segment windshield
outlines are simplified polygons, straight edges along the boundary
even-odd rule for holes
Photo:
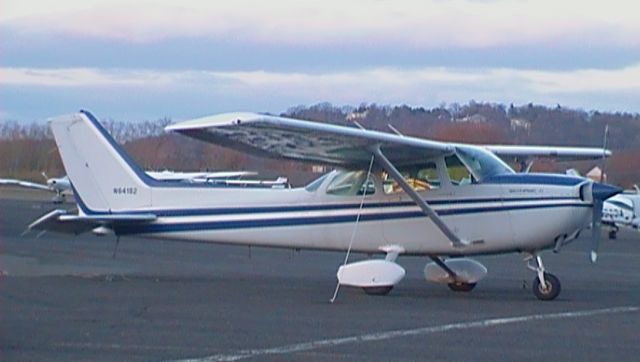
[[[326,174],[325,174],[308,184],[305,188],[307,191],[311,192],[315,192],[329,175],[329,173],[328,173]]]
[[[456,153],[460,159],[469,169],[475,178],[480,182],[484,179],[492,176],[515,173],[513,169],[492,153],[479,147],[467,146],[460,146],[456,146]]]
[[[370,195],[375,193],[375,186],[372,177],[367,177],[367,171],[347,171],[339,173],[333,179],[327,187],[326,193],[331,195],[346,196],[361,195],[365,194]]]

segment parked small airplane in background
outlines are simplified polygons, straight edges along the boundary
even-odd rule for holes
[[[141,170],[88,111],[51,119],[50,124],[67,173],[72,181],[78,207],[78,213],[60,209],[50,212],[29,225],[30,230],[49,230],[72,233],[111,231],[118,237],[128,235],[179,240],[303,249],[320,249],[346,252],[344,264],[338,268],[336,294],[341,285],[361,288],[370,294],[387,294],[405,275],[405,271],[396,261],[399,255],[428,256],[433,262],[426,265],[424,273],[428,280],[446,284],[454,291],[470,291],[487,272],[485,266],[467,256],[483,254],[523,253],[528,267],[536,273],[532,292],[541,300],[555,299],[560,291],[560,280],[545,270],[539,252],[546,249],[560,250],[594,220],[600,220],[602,201],[621,190],[583,178],[546,174],[517,174],[486,147],[433,141],[400,135],[253,113],[224,114],[170,125],[167,129],[198,139],[262,156],[303,161],[339,167],[302,188],[282,189],[214,187],[206,183],[158,181]],[[557,147],[495,146],[494,152],[552,153]],[[386,258],[348,262],[351,251],[386,254]],[[597,221],[592,233],[591,261],[596,260],[600,231]],[[576,156],[592,158],[603,154],[603,149],[577,149]]]
[[[640,194],[637,189],[634,191],[626,191],[622,193],[605,200],[603,209],[602,224],[609,228],[609,239],[616,239],[617,233],[621,227],[631,228],[635,230],[640,230]]]
[[[273,187],[290,188],[287,177],[279,177],[274,180],[250,179],[242,178],[248,176],[255,176],[259,173],[251,171],[230,171],[208,172],[177,172],[165,170],[160,172],[150,171],[145,171],[148,175],[157,180],[164,181],[179,181],[195,183],[208,183],[212,185],[225,186],[252,187]]]
[[[52,200],[53,203],[62,203],[65,199],[65,195],[71,191],[71,185],[68,177],[66,176],[55,178],[49,178],[44,171],[41,173],[45,180],[46,184],[41,184],[27,181],[12,179],[0,179],[0,185],[12,185],[54,192],[56,194]]]
[[[251,171],[230,171],[208,172],[177,172],[166,170],[162,171],[144,171],[151,177],[159,181],[166,181],[196,183],[209,183],[213,185],[224,186],[254,187],[275,188],[289,188],[288,178],[280,177],[274,180],[248,179],[242,179],[242,177],[249,176],[254,176],[258,173]],[[53,203],[61,203],[65,200],[65,196],[69,194],[73,194],[71,184],[67,175],[59,178],[48,178],[45,172],[41,172],[46,181],[46,185],[23,180],[9,179],[0,179],[0,185],[11,185],[37,189],[55,192],[56,196],[52,200]]]
[[[616,239],[618,231],[622,227],[640,230],[640,190],[637,185],[634,185],[634,190],[626,190],[619,194],[615,195],[604,201],[601,221],[605,228],[609,230],[608,235],[609,239]],[[570,169],[566,171],[566,175],[576,176],[580,176],[580,173],[574,169]]]

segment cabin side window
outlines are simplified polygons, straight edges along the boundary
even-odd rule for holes
[[[331,182],[328,186],[326,193],[330,195],[344,196],[371,195],[375,193],[375,185],[372,177],[367,178],[367,171],[348,171],[350,172],[339,173]]]
[[[406,182],[418,192],[428,190],[436,189],[440,187],[440,180],[435,162],[430,162],[419,166],[414,166],[407,168],[400,168],[399,170]],[[404,192],[398,183],[385,173],[382,176],[385,194],[390,194]]]

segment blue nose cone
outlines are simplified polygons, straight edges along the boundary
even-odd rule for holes
[[[614,186],[601,183],[594,182],[592,189],[593,200],[605,200],[613,196],[622,192],[623,191],[621,188]]]

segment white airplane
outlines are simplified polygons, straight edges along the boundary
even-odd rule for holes
[[[608,235],[609,239],[616,239],[618,231],[623,227],[637,230],[640,229],[640,190],[637,185],[634,185],[634,190],[626,190],[605,200],[603,206],[601,222],[608,230]],[[580,176],[580,173],[574,169],[568,169],[566,172],[567,175]]]
[[[53,192],[56,194],[52,200],[53,203],[62,203],[65,199],[65,195],[71,191],[71,185],[69,179],[67,176],[56,178],[49,178],[44,171],[42,175],[46,181],[46,184],[41,184],[22,180],[10,179],[0,179],[0,185],[12,185],[43,190]]]
[[[487,272],[486,267],[468,256],[483,254],[523,253],[528,267],[536,273],[532,292],[541,300],[555,299],[560,291],[559,279],[545,270],[540,253],[544,249],[559,249],[574,238],[593,220],[600,220],[602,201],[621,190],[582,178],[547,174],[518,174],[486,148],[464,144],[438,142],[400,135],[252,113],[225,114],[169,125],[167,130],[262,156],[305,161],[341,167],[300,188],[282,189],[212,187],[206,184],[157,181],[141,170],[88,111],[51,119],[50,126],[76,195],[78,213],[55,209],[29,225],[29,230],[49,230],[71,233],[112,231],[117,237],[129,235],[176,240],[346,252],[345,262],[337,271],[338,286],[358,287],[371,294],[387,294],[405,275],[405,271],[396,261],[399,255],[430,257],[433,262],[426,265],[424,272],[428,280],[446,284],[454,291],[470,291]],[[348,262],[349,254],[353,252],[386,254],[386,258]],[[592,234],[591,261],[597,257],[600,229],[595,227]],[[519,146],[501,146],[505,152],[518,150]],[[602,149],[580,150],[584,152],[602,155]]]
[[[252,171],[230,171],[208,172],[177,172],[166,170],[160,172],[154,171],[145,171],[148,175],[157,180],[162,181],[187,182],[208,182],[223,186],[256,187],[289,187],[287,179],[280,177],[275,180],[243,180],[241,177],[257,175],[257,173]],[[11,179],[0,179],[0,185],[11,185],[48,191],[57,193],[51,201],[55,204],[65,202],[65,196],[72,193],[72,187],[69,179],[67,175],[57,178],[48,178],[45,172],[41,172],[46,181],[46,185],[23,180]]]
[[[636,230],[640,229],[640,193],[636,190],[635,192],[631,191],[626,191],[616,195],[606,200],[603,205],[602,224],[609,228],[609,239],[617,239],[617,233],[621,227],[631,228]]]

